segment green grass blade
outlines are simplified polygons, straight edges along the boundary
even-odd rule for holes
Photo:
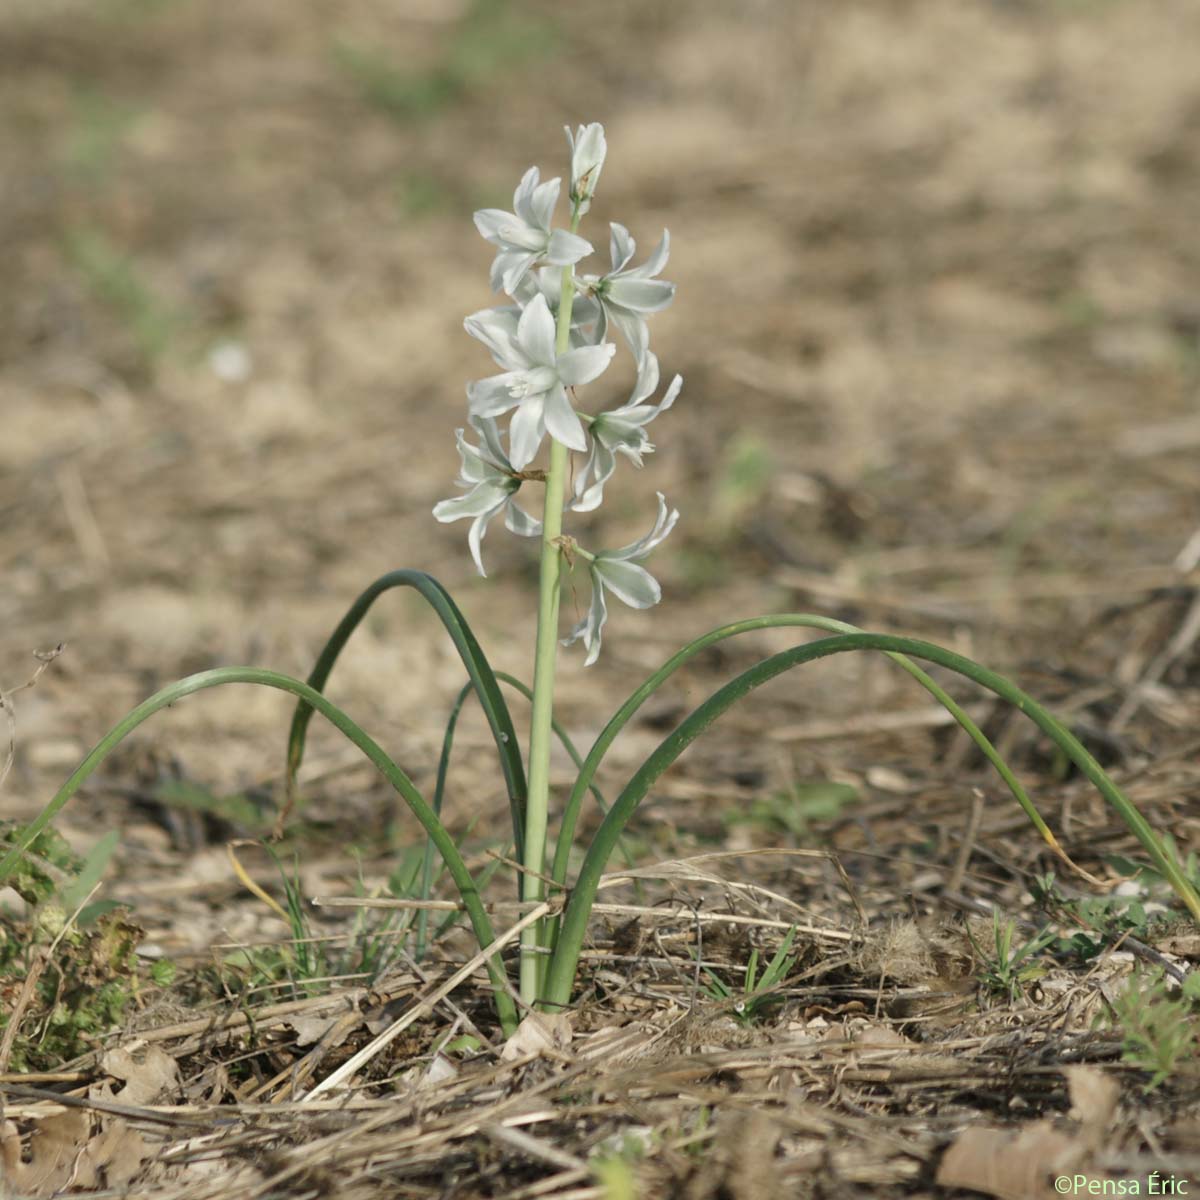
[[[346,714],[314,688],[288,676],[261,668],[223,667],[194,674],[160,690],[125,716],[89,753],[38,817],[24,829],[21,836],[0,862],[0,882],[7,878],[25,850],[115,747],[150,716],[190,694],[224,684],[249,683],[270,687],[295,695],[312,710],[317,711],[357,746],[396,790],[435,843],[459,891],[481,948],[496,939],[475,883],[451,837],[404,771]],[[508,1034],[517,1027],[516,1011],[499,961],[489,961],[488,966],[500,1020]]]
[[[355,601],[328,640],[307,680],[309,687],[321,693],[343,647],[379,596],[394,587],[412,587],[430,604],[456,646],[492,731],[508,791],[515,845],[523,845],[524,811],[527,793],[524,768],[510,714],[489,663],[465,619],[443,586],[426,572],[405,569],[387,573],[370,585]],[[303,758],[307,727],[314,706],[302,698],[296,709],[289,734],[287,758],[287,812],[292,808],[295,794],[295,779]]]
[[[557,947],[550,965],[545,995],[547,1006],[565,1006],[569,1000],[587,924],[602,873],[620,833],[652,785],[694,739],[700,735],[731,706],[755,688],[795,666],[842,652],[870,649],[922,659],[958,673],[1013,704],[1041,729],[1095,786],[1140,841],[1155,866],[1170,883],[1194,917],[1200,923],[1200,895],[1164,851],[1160,840],[1135,806],[1120,791],[1089,752],[1058,720],[1008,679],[956,653],[916,639],[859,632],[829,637],[775,655],[739,675],[697,708],[669,735],[640,767],[611,808],[589,848],[564,913]]]
[[[793,627],[815,628],[831,633],[853,634],[863,631],[845,622],[813,614],[773,614],[721,626],[687,644],[634,691],[608,722],[589,751],[565,807],[551,873],[556,883],[565,887],[569,853],[582,801],[606,752],[620,731],[652,693],[692,657],[713,644],[738,634],[766,628]],[[922,669],[902,654],[889,652],[889,657],[916,679],[954,718],[973,740],[1004,781],[1031,821],[1059,856],[1067,858],[1022,786],[988,738],[964,710]]]

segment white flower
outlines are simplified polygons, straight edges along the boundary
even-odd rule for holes
[[[522,510],[513,499],[521,483],[500,444],[500,435],[494,420],[479,417],[471,422],[480,436],[480,445],[476,448],[465,441],[463,428],[455,431],[462,466],[456,484],[469,489],[465,495],[439,502],[432,511],[436,519],[444,523],[469,517],[474,518],[469,533],[469,545],[479,573],[486,576],[481,557],[481,544],[488,524],[499,512],[504,511],[506,528],[522,536],[532,537],[541,534],[541,523]]]
[[[465,329],[488,347],[498,365],[508,369],[503,373],[468,385],[467,395],[473,417],[496,417],[516,407],[510,426],[510,457],[513,467],[519,471],[535,458],[545,432],[573,450],[586,451],[587,443],[583,427],[566,394],[566,388],[585,384],[602,374],[616,350],[613,344],[582,346],[557,354],[555,347],[555,323],[544,295],[539,292],[518,316],[509,308],[486,310],[466,318]]]
[[[648,351],[649,336],[645,315],[666,309],[674,295],[676,285],[655,278],[666,265],[669,255],[669,232],[664,230],[660,242],[647,261],[639,267],[625,269],[636,250],[636,243],[625,227],[617,223],[611,223],[610,253],[612,262],[612,270],[602,277],[582,276],[579,284],[600,302],[601,314],[595,336],[597,341],[604,341],[609,320],[616,325],[629,343],[639,367]]]
[[[571,178],[570,199],[580,215],[587,213],[601,173],[607,150],[603,126],[597,122],[584,126],[580,126],[573,135],[569,127],[564,127],[571,150]]]
[[[541,260],[560,267],[576,263],[594,248],[584,239],[564,230],[551,230],[550,225],[562,181],[556,177],[539,186],[539,170],[532,166],[523,177],[514,194],[514,212],[485,208],[474,213],[476,227],[485,239],[500,248],[491,268],[491,284],[494,291],[502,289],[512,294],[528,270]]]
[[[592,511],[602,503],[604,485],[615,470],[615,454],[622,454],[638,468],[642,467],[642,455],[655,450],[643,426],[672,406],[682,386],[682,376],[675,376],[659,404],[651,405],[642,403],[658,389],[659,367],[657,356],[648,350],[638,373],[637,382],[629,401],[619,408],[599,413],[591,421],[589,429],[590,441],[588,457],[576,475],[571,509],[580,512]]]
[[[663,493],[658,493],[658,513],[655,525],[649,534],[619,550],[601,552],[591,557],[588,565],[592,584],[592,594],[588,614],[563,641],[562,645],[569,645],[582,638],[588,652],[584,665],[592,665],[598,657],[601,646],[601,631],[608,615],[603,591],[608,590],[629,606],[640,609],[651,607],[661,599],[661,586],[637,561],[645,557],[668,536],[680,516],[677,510],[668,510]]]

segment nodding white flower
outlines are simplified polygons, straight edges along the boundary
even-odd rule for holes
[[[444,523],[469,517],[473,519],[468,538],[472,556],[480,574],[486,576],[481,557],[481,544],[489,522],[503,510],[506,526],[512,532],[528,537],[540,536],[542,525],[516,504],[514,497],[522,482],[503,451],[496,422],[487,418],[474,418],[471,423],[480,437],[480,446],[473,446],[465,440],[463,428],[455,431],[461,462],[461,470],[456,485],[469,489],[465,495],[439,502],[432,511],[436,519]]]
[[[610,252],[613,269],[604,276],[582,276],[579,284],[600,302],[601,312],[595,335],[596,341],[604,341],[609,320],[616,325],[630,345],[639,367],[648,351],[649,334],[645,316],[665,309],[674,297],[675,285],[655,278],[666,265],[669,255],[669,232],[664,229],[660,242],[645,263],[638,267],[626,269],[636,250],[636,242],[625,227],[611,222]]]
[[[601,646],[601,633],[607,617],[607,608],[604,595],[606,589],[629,606],[640,609],[651,607],[661,599],[661,585],[636,561],[644,558],[669,535],[679,517],[678,510],[668,510],[663,493],[657,493],[659,506],[656,522],[650,533],[619,550],[601,552],[591,557],[588,565],[591,578],[592,594],[588,613],[561,643],[567,646],[582,638],[587,650],[585,665],[591,666],[598,657]]]
[[[569,127],[564,127],[571,150],[571,176],[570,199],[580,215],[587,213],[601,173],[607,150],[603,126],[597,122],[584,126],[580,126],[573,135]]]
[[[672,406],[682,387],[682,377],[677,373],[657,406],[643,403],[658,389],[659,367],[657,356],[648,350],[639,370],[636,384],[629,401],[619,408],[602,412],[592,418],[589,426],[590,442],[588,456],[575,478],[574,495],[570,507],[577,512],[593,511],[602,502],[604,485],[615,470],[616,454],[620,453],[640,469],[643,455],[654,450],[644,426]]]
[[[512,294],[530,268],[541,260],[560,267],[576,263],[594,249],[586,240],[565,230],[551,230],[551,221],[562,181],[556,178],[539,185],[539,170],[531,166],[514,192],[514,213],[492,208],[474,212],[475,227],[486,240],[500,249],[493,262],[490,275],[493,291],[503,290]]]
[[[496,417],[516,407],[510,426],[510,458],[514,469],[520,470],[533,460],[547,431],[556,440],[580,452],[588,450],[584,429],[566,394],[566,388],[588,383],[604,371],[616,350],[614,344],[580,346],[558,354],[555,347],[556,329],[545,295],[539,292],[517,316],[510,308],[486,310],[466,318],[465,329],[488,347],[498,365],[508,369],[503,373],[468,385],[468,402],[473,417]]]

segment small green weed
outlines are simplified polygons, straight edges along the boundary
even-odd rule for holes
[[[785,791],[780,791],[755,799],[746,810],[732,809],[723,813],[722,818],[727,826],[743,825],[756,825],[772,831],[786,831],[798,840],[810,837],[812,825],[819,825],[836,817],[846,805],[858,800],[858,792],[853,786],[828,780],[817,780],[796,785]]]
[[[103,231],[77,226],[68,231],[66,242],[67,257],[96,295],[113,309],[126,325],[142,358],[151,364],[167,350],[178,331],[179,319],[144,279],[133,260],[117,248]]]
[[[758,974],[758,949],[752,950],[745,972],[742,989],[739,994],[706,966],[703,970],[709,979],[703,988],[711,998],[731,1005],[731,1015],[742,1025],[749,1026],[762,1019],[770,1008],[781,1001],[776,990],[790,972],[796,961],[796,956],[789,953],[796,937],[796,928],[791,927],[778,950],[767,965],[760,978]]]
[[[334,980],[344,981],[351,978],[373,984],[413,941],[417,944],[416,958],[423,947],[424,929],[415,929],[414,910],[358,908],[348,930],[334,936],[323,935],[311,920],[309,902],[303,894],[297,863],[289,870],[269,844],[264,846],[279,872],[283,894],[281,905],[255,887],[256,892],[288,923],[290,939],[274,945],[244,947],[226,955],[221,964],[222,986],[245,996],[260,989],[283,990],[298,999],[324,994]],[[424,846],[415,846],[404,853],[383,888],[376,888],[374,894],[393,899],[421,898]],[[369,893],[361,876],[356,890],[361,897]],[[240,977],[240,987],[230,989],[229,973]],[[459,914],[451,913],[444,925],[456,923]],[[432,935],[437,938],[445,925]]]
[[[140,989],[139,967],[135,951],[144,933],[120,907],[109,901],[88,903],[115,846],[116,833],[103,838],[85,859],[74,854],[62,837],[49,828],[38,835],[8,883],[28,906],[26,915],[0,908],[0,1031],[5,1030],[20,1002],[21,1026],[13,1036],[9,1067],[18,1071],[50,1069],[90,1049],[97,1037],[119,1025]],[[163,986],[173,978],[173,965],[164,959],[148,971],[151,982]],[[12,846],[23,832],[20,826],[5,822],[0,825],[0,851]]]
[[[1148,863],[1139,863],[1119,855],[1111,855],[1104,860],[1120,873],[1134,880],[1140,880],[1166,895],[1170,895],[1170,884],[1162,872]],[[1200,887],[1200,856],[1193,850],[1184,855],[1170,833],[1162,833],[1159,838],[1165,857],[1178,868],[1193,885]]]
[[[125,138],[141,114],[138,109],[91,88],[80,87],[73,98],[73,110],[62,151],[63,159],[69,169],[92,180],[99,180],[111,174],[115,167]]]
[[[661,1139],[655,1131],[645,1126],[632,1126],[606,1138],[594,1148],[589,1157],[592,1172],[600,1188],[604,1200],[637,1200],[643,1194],[637,1180],[636,1165],[660,1145]]]
[[[335,63],[355,83],[366,101],[397,122],[409,123],[434,116],[466,92],[520,63],[543,56],[552,50],[557,40],[553,26],[545,20],[524,14],[508,0],[475,0],[436,61],[417,70],[409,70],[378,50],[343,40],[334,45]]]
[[[1116,895],[1098,896],[1069,899],[1063,895],[1052,872],[1036,879],[1030,887],[1036,904],[1058,925],[1084,926],[1056,939],[1054,946],[1056,952],[1075,956],[1084,961],[1093,959],[1128,935],[1145,938],[1152,920],[1137,897]]]
[[[1016,924],[1011,920],[1001,921],[998,913],[993,910],[994,955],[980,947],[968,925],[967,934],[980,960],[980,984],[990,995],[1003,996],[1013,1003],[1022,993],[1024,986],[1043,976],[1046,970],[1036,959],[1056,941],[1057,934],[1047,926],[1023,943],[1014,947]]]
[[[768,446],[759,435],[743,432],[734,438],[725,454],[716,483],[713,504],[713,516],[719,529],[726,535],[732,533],[744,515],[751,509],[761,504],[770,482],[774,469]]]
[[[1153,1091],[1174,1074],[1183,1062],[1195,1056],[1197,1040],[1197,1011],[1200,1006],[1200,973],[1191,973],[1174,996],[1168,988],[1161,969],[1134,976],[1112,1002],[1111,1024],[1122,1034],[1122,1059],[1128,1064],[1151,1073],[1144,1087],[1145,1092]]]
[[[242,835],[266,835],[274,824],[274,817],[263,803],[244,793],[219,794],[204,786],[186,779],[168,779],[157,784],[154,789],[154,799],[161,805],[181,815],[209,819],[230,827]]]

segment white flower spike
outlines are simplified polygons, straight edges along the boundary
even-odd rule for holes
[[[505,372],[468,385],[468,402],[473,417],[492,418],[517,408],[510,425],[510,460],[518,472],[535,458],[545,433],[577,452],[588,450],[584,429],[566,394],[566,388],[586,384],[602,374],[616,350],[612,343],[577,347],[557,355],[555,348],[555,323],[544,294],[539,292],[518,316],[509,308],[482,311],[467,318],[464,326],[471,335],[482,341]]]
[[[523,536],[531,537],[540,535],[543,526],[515,503],[515,494],[522,482],[502,450],[496,422],[485,417],[471,421],[480,436],[480,445],[476,448],[465,441],[463,428],[455,431],[462,466],[456,485],[469,489],[465,495],[439,502],[432,511],[436,519],[444,523],[466,518],[473,518],[468,537],[471,553],[480,575],[486,576],[481,557],[481,544],[489,522],[503,510],[508,530]]]
[[[595,336],[597,342],[605,340],[609,320],[616,325],[628,342],[640,367],[648,351],[649,337],[646,316],[663,310],[672,302],[675,284],[655,278],[667,264],[669,253],[669,232],[664,229],[661,240],[646,262],[639,267],[627,268],[636,250],[635,241],[623,224],[611,223],[610,252],[613,267],[605,276],[582,276],[580,285],[599,301],[602,312]]]
[[[644,558],[669,535],[680,515],[676,509],[668,510],[663,493],[657,493],[659,507],[655,526],[647,535],[617,551],[603,551],[590,557],[589,568],[592,586],[592,595],[588,613],[562,641],[562,645],[569,645],[582,638],[587,651],[585,666],[591,666],[600,654],[602,629],[607,617],[607,608],[604,595],[606,589],[629,606],[639,609],[651,607],[661,600],[661,585],[637,561]]]
[[[474,213],[474,221],[480,234],[500,250],[491,267],[491,284],[494,292],[502,289],[512,295],[527,272],[541,261],[560,267],[574,264],[594,249],[586,240],[565,230],[551,230],[551,222],[562,180],[556,178],[539,185],[539,170],[532,166],[524,175],[514,194],[514,212],[485,208]]]
[[[590,421],[589,455],[575,477],[574,498],[570,506],[576,512],[592,511],[602,503],[604,486],[616,468],[615,454],[621,454],[639,468],[643,465],[642,456],[655,450],[643,426],[672,406],[682,387],[682,377],[676,374],[659,404],[653,405],[643,403],[657,390],[659,379],[658,356],[647,350],[631,399],[621,407],[600,413]]]
[[[571,150],[571,177],[570,200],[581,216],[590,210],[590,202],[596,190],[605,159],[607,147],[603,126],[598,123],[580,126],[573,135],[569,126],[564,127]]]

